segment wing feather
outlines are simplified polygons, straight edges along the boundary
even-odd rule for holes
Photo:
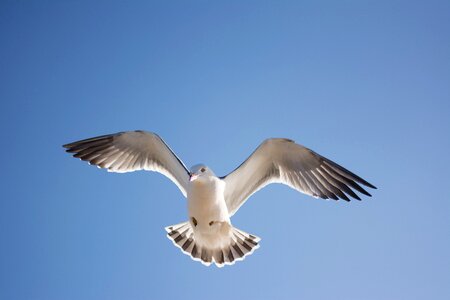
[[[170,148],[158,135],[154,133],[137,130],[137,131],[120,132],[115,134],[105,135],[78,141],[64,145],[66,152],[73,153],[73,156],[97,166],[106,169],[110,172],[116,172],[121,173],[142,170],[155,171],[163,174],[174,182],[185,197],[189,178],[189,172],[183,163],[174,153]]]
[[[226,176],[222,177],[226,184],[225,193],[225,199],[230,215],[234,214],[245,201],[254,193],[265,186],[272,183],[281,183],[308,195],[318,198],[350,201],[350,197],[360,200],[360,198],[352,189],[371,197],[367,191],[362,188],[359,184],[376,189],[376,187],[360,177],[341,166],[309,149],[288,139],[275,138],[266,140],[237,168]]]

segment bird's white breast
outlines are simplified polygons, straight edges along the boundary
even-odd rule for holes
[[[216,226],[210,222],[225,222],[229,223],[229,216],[227,207],[224,198],[224,193],[225,183],[218,178],[211,177],[204,179],[190,182],[187,194],[188,204],[188,212],[190,220],[195,219],[197,224],[194,229],[194,231],[203,231],[201,232],[210,231]]]

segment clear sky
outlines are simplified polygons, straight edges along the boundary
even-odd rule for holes
[[[0,299],[86,300],[101,299],[450,299],[450,157],[450,1],[43,1],[4,1],[0,3],[0,122],[1,126],[0,269]],[[234,169],[267,137],[289,137],[348,168],[380,188],[360,202],[328,201],[310,198],[281,185],[272,185],[252,196],[232,220],[236,227],[262,237],[261,247],[242,262],[220,269],[201,265],[180,252],[165,236],[164,227],[187,220],[186,203],[176,186],[160,174],[146,172],[111,174],[72,158],[63,151],[62,144],[102,134],[135,129],[151,130],[161,135],[187,165],[205,162],[220,176]]]

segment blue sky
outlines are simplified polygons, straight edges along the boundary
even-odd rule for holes
[[[231,299],[448,299],[450,295],[450,199],[449,195],[450,63],[450,3],[446,1],[135,1],[2,1],[0,5],[0,87],[2,139],[2,170],[0,210],[0,299]],[[72,158],[62,150],[61,144],[84,138],[131,129],[143,129],[159,133],[188,166],[203,161],[221,176],[236,168],[266,137],[288,137],[338,162],[380,188],[361,202],[327,201],[310,198],[281,185],[272,185],[254,195],[231,220],[236,227],[262,237],[261,248],[242,262],[220,269],[204,266],[184,255],[165,236],[164,227],[186,220],[186,202],[172,182],[155,173],[110,174]]]

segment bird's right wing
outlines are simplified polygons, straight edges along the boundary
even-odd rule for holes
[[[225,182],[225,198],[230,216],[234,214],[247,199],[254,193],[270,183],[281,183],[287,185],[296,190],[305,194],[326,199],[331,198],[336,200],[341,199],[350,201],[347,195],[360,200],[359,196],[354,193],[352,188],[366,195],[371,196],[358,183],[373,188],[377,188],[368,182],[341,166],[305,147],[300,145],[289,139],[273,138],[265,141],[234,171],[222,178]]]
[[[93,165],[106,169],[110,172],[116,172],[121,173],[139,170],[144,170],[155,171],[161,173],[173,181],[178,187],[185,197],[189,180],[189,173],[182,161],[177,157],[169,147],[158,135],[154,133],[137,130],[101,136],[78,141],[64,145],[66,152],[73,153],[75,157],[88,162]]]

